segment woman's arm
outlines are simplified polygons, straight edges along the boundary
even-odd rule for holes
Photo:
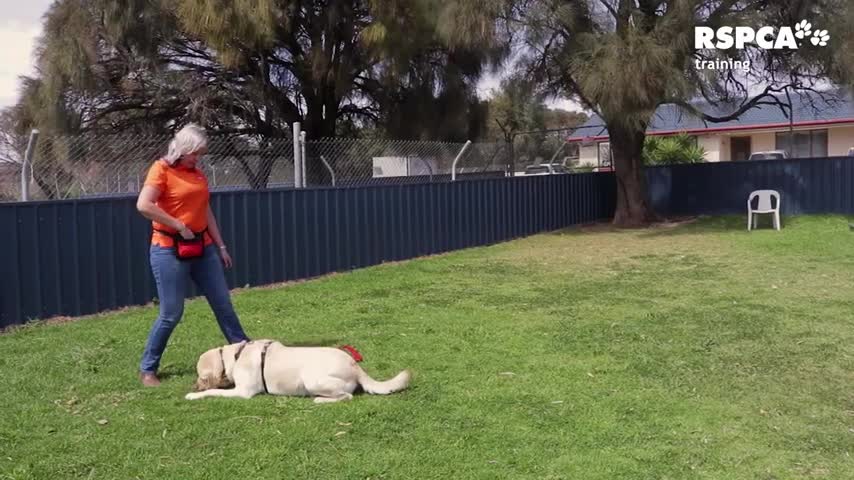
[[[220,233],[216,219],[209,205],[207,211],[207,219],[208,231],[213,241],[220,249],[224,249],[225,246]]]
[[[157,188],[150,186],[144,186],[141,191],[137,203],[137,210],[146,218],[171,227],[177,231],[185,238],[189,239],[194,237],[193,233],[181,222],[164,212],[156,203],[161,193]]]
[[[217,246],[219,250],[221,258],[226,268],[231,268],[233,264],[232,258],[230,256],[222,239],[216,219],[209,205],[207,211],[208,232],[213,241]]]

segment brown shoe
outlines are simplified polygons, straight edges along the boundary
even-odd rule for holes
[[[145,387],[156,387],[160,385],[160,381],[156,375],[156,374],[149,372],[141,372],[140,375],[140,380]]]

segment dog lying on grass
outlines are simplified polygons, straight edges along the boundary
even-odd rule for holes
[[[209,397],[235,397],[247,399],[261,393],[292,396],[312,396],[315,403],[329,403],[352,399],[353,393],[359,385],[368,394],[385,395],[401,391],[409,385],[410,371],[404,370],[388,381],[377,381],[370,377],[349,354],[339,348],[319,347],[289,347],[272,340],[260,340],[228,345],[206,351],[199,358],[197,365],[198,378],[195,384],[195,392],[186,395],[185,399],[194,400]]]

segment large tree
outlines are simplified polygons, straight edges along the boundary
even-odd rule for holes
[[[228,2],[217,0],[57,0],[45,16],[44,31],[37,49],[37,77],[30,80],[16,111],[21,131],[37,126],[46,133],[119,132],[167,132],[190,120],[202,122],[216,134],[264,137],[288,136],[291,123],[299,121],[311,140],[365,128],[380,129],[397,138],[463,139],[484,121],[473,93],[483,65],[497,61],[507,50],[500,45],[488,49],[450,48],[438,33],[446,2],[435,0],[255,0]],[[268,162],[252,167],[245,165],[253,185],[264,186]],[[309,168],[309,172],[322,172],[323,168]]]
[[[311,138],[334,136],[339,119],[357,116],[364,120],[381,121],[382,111],[403,89],[426,89],[437,98],[446,89],[465,94],[472,89],[484,63],[500,54],[500,49],[484,50],[449,49],[440,41],[436,29],[442,2],[427,0],[253,0],[233,3],[214,0],[59,0],[48,11],[38,53],[39,76],[45,87],[39,92],[41,114],[48,117],[59,103],[79,113],[79,129],[165,128],[188,118],[202,120],[224,132],[283,134],[291,123],[300,121]]]
[[[449,36],[469,46],[487,41],[502,27],[514,36],[528,74],[542,81],[553,92],[573,97],[602,118],[609,132],[617,183],[617,207],[613,223],[624,226],[640,226],[656,219],[647,196],[641,157],[647,127],[658,106],[671,102],[709,122],[728,121],[761,104],[774,104],[786,111],[785,94],[814,91],[830,83],[850,83],[854,73],[854,28],[854,5],[848,0],[482,0],[473,2],[458,0],[459,8],[494,22],[477,31],[465,28],[474,21],[466,18],[446,30]],[[800,39],[800,49],[764,49],[752,42],[742,49],[715,50],[694,48],[694,27],[748,26],[757,29],[763,26],[792,27],[804,18],[831,36],[828,46],[817,46],[808,38]],[[697,61],[713,59],[751,61],[750,71],[697,69]],[[698,98],[712,107],[705,111],[696,107]]]

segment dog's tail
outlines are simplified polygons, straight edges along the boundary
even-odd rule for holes
[[[370,377],[365,371],[359,368],[358,381],[364,391],[369,394],[380,395],[386,395],[400,391],[406,388],[409,384],[411,376],[409,370],[404,370],[390,380],[384,381],[378,381]]]

